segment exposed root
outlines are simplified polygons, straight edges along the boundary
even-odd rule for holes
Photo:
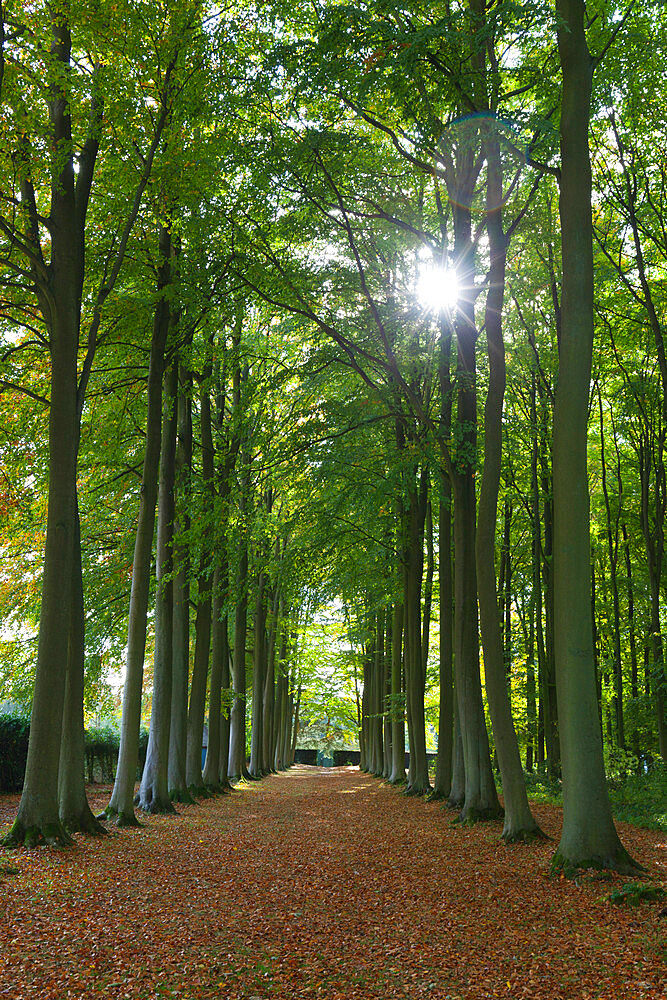
[[[80,814],[67,816],[61,814],[61,821],[64,828],[69,834],[80,833],[85,835],[94,837],[99,836],[107,836],[108,832],[101,822],[92,812],[87,805]]]
[[[172,802],[177,802],[183,804],[194,804],[195,800],[188,789],[184,788],[174,788],[169,790],[169,795]]]
[[[32,848],[44,844],[56,847],[65,847],[70,846],[75,842],[59,821],[26,827],[17,819],[8,833],[0,843],[4,848],[13,849],[23,846],[27,848]]]
[[[98,815],[98,819],[109,821],[119,828],[132,827],[140,827],[143,825],[136,816],[133,810],[117,812],[113,807],[107,806],[105,811]]]
[[[528,844],[538,841],[547,841],[552,839],[546,834],[536,825],[534,828],[503,831],[501,839],[506,845],[519,844],[519,843]]]
[[[144,812],[151,815],[176,815],[177,811],[169,798],[165,800],[158,798],[147,800],[140,799],[138,804],[140,809]]]
[[[467,826],[472,826],[479,822],[487,822],[502,819],[504,815],[504,810],[500,807],[486,807],[482,808],[472,807],[462,811],[458,818],[454,821],[456,825]]]
[[[413,785],[408,785],[403,793],[407,796],[413,796],[420,797],[427,796],[431,790],[430,786],[421,787]]]
[[[199,785],[192,784],[188,786],[188,790],[193,802],[199,799],[207,799],[213,797],[214,793],[203,784]]]
[[[571,879],[576,877],[579,873],[591,869],[598,871],[613,871],[624,875],[641,876],[646,870],[643,866],[636,862],[621,845],[612,855],[600,855],[587,858],[567,858],[561,852],[557,852],[552,859],[551,868],[551,874]]]

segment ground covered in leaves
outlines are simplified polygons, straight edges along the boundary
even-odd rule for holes
[[[548,871],[554,843],[506,848],[499,841],[500,823],[462,829],[451,825],[451,814],[439,805],[408,797],[353,768],[298,768],[180,810],[178,817],[151,817],[140,830],[114,830],[102,840],[78,838],[74,849],[0,852],[0,997],[15,1000],[135,1000],[233,998],[237,1000],[344,1000],[529,998],[533,1000],[661,1000],[667,996],[663,903],[613,906],[607,897],[628,880],[552,880]],[[662,835],[620,824],[622,840],[655,882],[667,875],[667,853]],[[540,824],[557,839],[561,810],[551,806],[535,806]],[[8,828],[18,797],[0,798],[0,834]],[[109,790],[94,793],[94,806],[103,807]]]

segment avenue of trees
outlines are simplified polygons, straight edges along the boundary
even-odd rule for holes
[[[601,867],[637,871],[613,825],[605,777],[664,766],[667,740],[664,642],[667,388],[663,317],[667,260],[664,108],[667,18],[663,3],[601,0],[391,2],[209,5],[203,0],[4,0],[0,5],[0,494],[2,533],[0,694],[32,706],[24,793],[7,844],[68,843],[73,832],[137,823],[137,811],[159,812],[291,765],[303,720],[356,737],[363,769],[417,794],[443,799],[465,823],[503,816],[505,842],[541,837],[526,792],[526,773],[562,782],[565,821],[553,868]],[[108,674],[123,669],[119,764],[105,817],[93,817],[84,792],[84,719],[109,702]],[[141,717],[150,708],[148,748],[138,793],[135,788]],[[437,735],[436,775],[429,774],[427,746]],[[327,662],[327,680],[314,683],[318,657]]]

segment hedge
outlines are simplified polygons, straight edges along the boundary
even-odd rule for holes
[[[24,778],[30,726],[29,721],[21,717],[0,713],[0,793],[10,793],[20,791],[22,787]],[[114,781],[119,749],[119,733],[111,727],[90,728],[85,733],[85,754],[86,780],[90,783],[95,782],[110,783]],[[145,761],[148,739],[148,730],[142,729],[140,733],[139,756],[137,778],[139,779]]]

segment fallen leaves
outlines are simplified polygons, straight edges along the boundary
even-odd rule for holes
[[[326,775],[312,768],[297,768],[221,797],[179,809],[178,817],[150,817],[140,831],[113,831],[107,839],[78,841],[72,850],[18,851],[0,859],[20,873],[0,883],[0,996],[18,1000],[102,1000],[214,1000],[317,1000],[420,1000],[491,1000],[496,997],[550,1000],[660,1000],[667,995],[660,953],[658,908],[645,903],[630,910],[610,905],[596,884],[554,880],[546,877],[554,843],[506,848],[499,842],[500,824],[452,828],[448,811],[408,797],[352,769],[339,769]],[[665,852],[658,834],[623,826],[623,841],[657,878],[665,874]],[[552,806],[534,807],[541,826],[556,838],[561,812]],[[14,804],[6,799],[0,805],[9,821]]]

